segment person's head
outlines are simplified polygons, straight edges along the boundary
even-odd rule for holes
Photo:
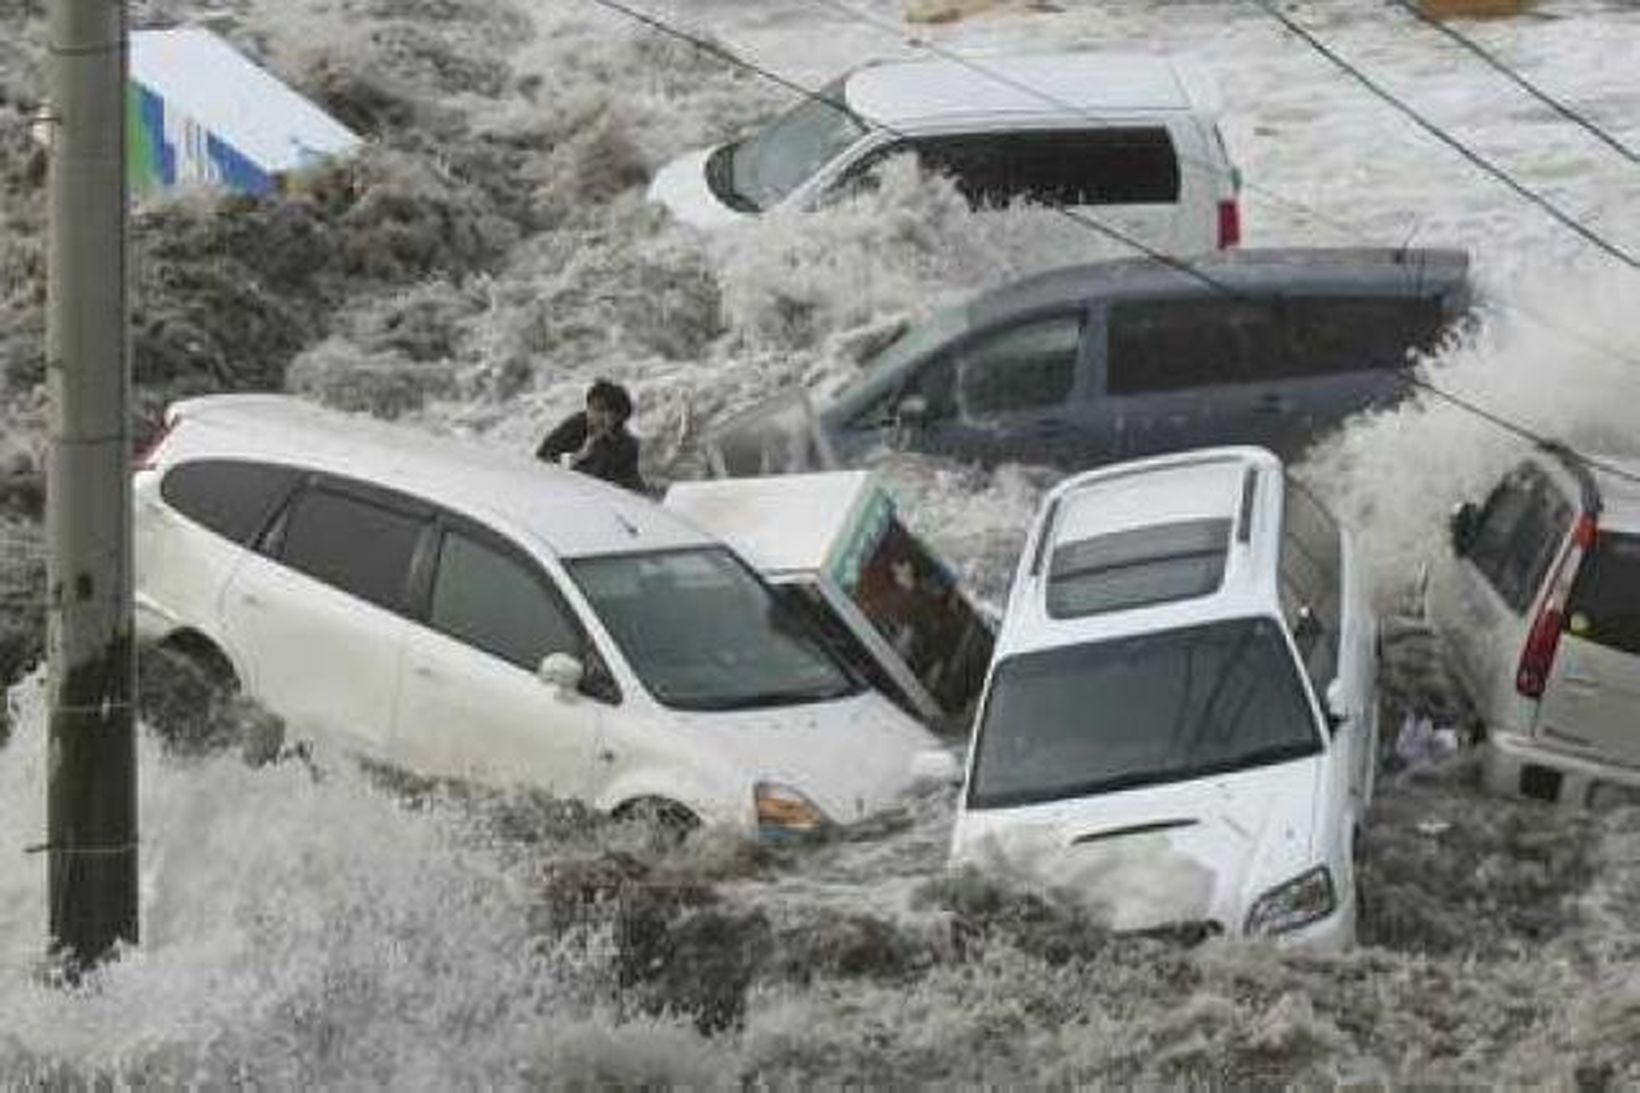
[[[624,387],[604,379],[598,379],[591,386],[586,395],[586,406],[589,422],[595,428],[619,428],[630,416],[633,409],[631,399]]]

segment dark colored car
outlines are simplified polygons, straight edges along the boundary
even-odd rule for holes
[[[1198,275],[1154,259],[1117,260],[1055,270],[1006,285],[912,327],[865,362],[861,377],[817,413],[815,444],[796,444],[760,412],[745,413],[708,441],[721,473],[752,474],[789,470],[787,453],[820,450],[847,464],[883,445],[993,462],[1009,460],[1078,467],[1199,446],[1252,442],[1291,458],[1323,432],[1357,411],[1392,403],[1407,392],[1412,353],[1433,348],[1471,306],[1467,256],[1454,250],[1364,249],[1237,250],[1194,261]]]

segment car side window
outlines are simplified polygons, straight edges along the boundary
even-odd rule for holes
[[[285,564],[343,591],[390,610],[403,611],[411,563],[418,542],[428,523],[426,517],[319,484],[301,492],[290,506],[279,539],[279,556]]]
[[[560,651],[584,659],[584,638],[565,604],[546,584],[547,577],[522,558],[456,530],[447,530],[442,538],[431,593],[428,624],[447,635],[533,673],[546,655]]]
[[[1518,614],[1524,613],[1530,605],[1572,520],[1573,507],[1542,474],[1526,464],[1513,471],[1489,496],[1481,512],[1467,557],[1510,608]]]
[[[1074,386],[1083,320],[1077,313],[1029,321],[995,333],[983,335],[959,349],[955,355],[961,405],[965,416],[976,417],[1035,409],[1062,404],[1068,399]]]
[[[183,463],[168,470],[160,484],[161,497],[172,508],[214,532],[243,545],[249,545],[259,536],[276,509],[283,503],[300,479],[302,473],[291,467],[245,461],[212,459]]]
[[[1170,204],[1179,200],[1180,168],[1171,137],[1164,126],[1106,126],[1071,130],[980,134],[918,140],[914,146],[923,169],[951,177],[968,202],[975,207],[1005,206],[1019,199],[1051,206],[1131,204]]]
[[[1181,298],[1116,300],[1108,307],[1107,390],[1111,395],[1134,395],[1223,384],[1264,381],[1281,374],[1275,363],[1285,350],[1272,306],[1259,300],[1185,297]]]
[[[1337,674],[1342,630],[1342,540],[1336,521],[1303,487],[1290,480],[1286,483],[1279,565],[1279,593],[1286,621],[1318,697]]]

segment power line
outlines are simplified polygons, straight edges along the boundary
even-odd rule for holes
[[[810,100],[820,102],[901,139],[908,139],[906,134],[851,110],[847,105],[777,74],[737,54],[721,45],[673,26],[644,12],[631,8],[620,0],[590,0],[595,4],[620,13],[658,32],[688,43],[734,66],[757,74]],[[1163,253],[1110,226],[1066,208],[1055,207],[1054,211],[1083,226],[1112,238],[1232,299],[1250,298],[1185,259]],[[1413,375],[1408,379],[1412,386],[1425,391],[1519,438],[1526,439],[1537,445],[1549,443],[1549,437]],[[1616,466],[1590,457],[1566,447],[1566,451],[1585,465],[1640,485],[1640,476]],[[1301,36],[1305,36],[1301,28],[1294,28]],[[1265,7],[1264,0],[1253,1]],[[1286,21],[1278,12],[1276,18]]]
[[[1545,197],[1521,183],[1508,173],[1446,132],[1334,51],[1317,37],[1279,9],[1272,0],[1250,1],[1331,62],[1411,120],[1427,133],[1451,148],[1522,198],[1532,203],[1589,243],[1633,269],[1640,270],[1640,260],[1582,223]]]
[[[617,0],[591,0],[594,4],[620,13],[658,32],[688,43],[732,65],[757,74],[809,100],[827,105],[869,127],[903,140],[912,140],[911,135],[850,108],[846,103],[802,85],[741,57],[722,45],[679,28]],[[1151,246],[1117,227],[1074,209],[1055,206],[1048,211],[1099,233],[1160,263],[1197,278],[1230,295],[1235,295],[1234,290],[1178,258]]]
[[[1386,0],[1391,4],[1400,8],[1445,35],[1553,110],[1562,117],[1583,129],[1632,163],[1640,164],[1640,155],[1584,115],[1560,102],[1471,38],[1407,0]]]
[[[1002,85],[1011,87],[1053,106],[1087,117],[1096,117],[1092,113],[960,53],[945,48],[919,35],[905,36],[900,27],[855,7],[844,0],[813,0],[818,4],[827,6],[907,41],[912,45],[963,66]],[[1242,180],[1245,188],[1297,212],[1306,218],[1326,225],[1357,242],[1372,245],[1372,241],[1360,227],[1330,216],[1311,206],[1251,182]],[[1624,353],[1572,327],[1559,326],[1522,304],[1499,301],[1502,305],[1549,327],[1620,363],[1640,368],[1640,359]],[[1218,172],[1223,170],[1216,165],[1199,159],[1188,159],[1199,167]]]
[[[946,48],[922,36],[904,34],[902,28],[841,0],[812,0],[904,40],[911,45],[966,68],[994,82],[1021,92],[1058,109],[1086,118],[1101,120],[1096,113],[1030,85],[976,59]],[[1315,221],[1324,224],[1343,235],[1359,240],[1364,238],[1359,228],[1330,216],[1310,206],[1240,177],[1237,171],[1199,157],[1180,155],[1181,160],[1212,174],[1230,177],[1246,189]]]

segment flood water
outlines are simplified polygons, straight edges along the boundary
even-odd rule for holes
[[[41,985],[45,893],[43,727],[38,675],[26,675],[9,694],[9,738],[0,755],[0,1084],[523,1086],[566,1083],[1314,1081],[1632,1083],[1640,1079],[1640,812],[1574,815],[1479,794],[1470,756],[1383,773],[1369,837],[1361,947],[1338,958],[1284,953],[1263,945],[1111,936],[1073,898],[945,873],[951,798],[936,793],[824,845],[766,847],[715,834],[659,851],[642,831],[523,793],[422,787],[368,772],[321,740],[310,759],[248,765],[238,745],[194,755],[142,734],[142,944],[75,993]],[[158,0],[132,7],[140,21],[200,16],[376,141],[343,175],[262,207],[189,195],[140,210],[135,245],[136,366],[146,405],[200,390],[277,388],[508,447],[530,446],[602,374],[630,385],[655,477],[697,474],[688,442],[703,427],[794,381],[823,389],[848,377],[859,338],[1029,270],[1111,252],[1109,242],[1026,210],[974,217],[948,189],[900,176],[859,202],[701,238],[642,202],[651,170],[678,152],[731,137],[789,100],[789,92],[583,0]],[[1057,0],[1051,7],[915,31],[965,51],[1075,46],[1189,52],[1225,90],[1225,139],[1251,185],[1243,197],[1248,244],[1463,246],[1471,251],[1483,299],[1479,326],[1425,363],[1430,382],[1584,449],[1640,455],[1640,274],[1599,253],[1413,127],[1247,4]],[[1640,251],[1640,170],[1390,7],[1341,1],[1291,5],[1293,14],[1431,118],[1621,246]],[[21,673],[36,655],[41,537],[31,479],[44,445],[41,345],[43,190],[22,122],[38,91],[44,34],[34,5],[0,3],[0,425],[0,528],[0,668]],[[1519,454],[1521,440],[1427,398],[1352,424],[1300,468],[1356,528],[1385,613],[1401,610],[1450,508]],[[1640,145],[1640,7],[1559,1],[1465,30],[1632,146]],[[810,87],[865,57],[914,54],[892,0],[654,0],[647,8]],[[1026,523],[1053,474],[1035,467],[972,468],[899,454],[879,462],[911,524],[955,564],[981,599],[1000,605]],[[1384,682],[1394,729],[1404,709],[1453,710],[1435,649],[1412,629],[1393,644]],[[264,731],[266,719],[242,709],[218,727],[229,737]]]

